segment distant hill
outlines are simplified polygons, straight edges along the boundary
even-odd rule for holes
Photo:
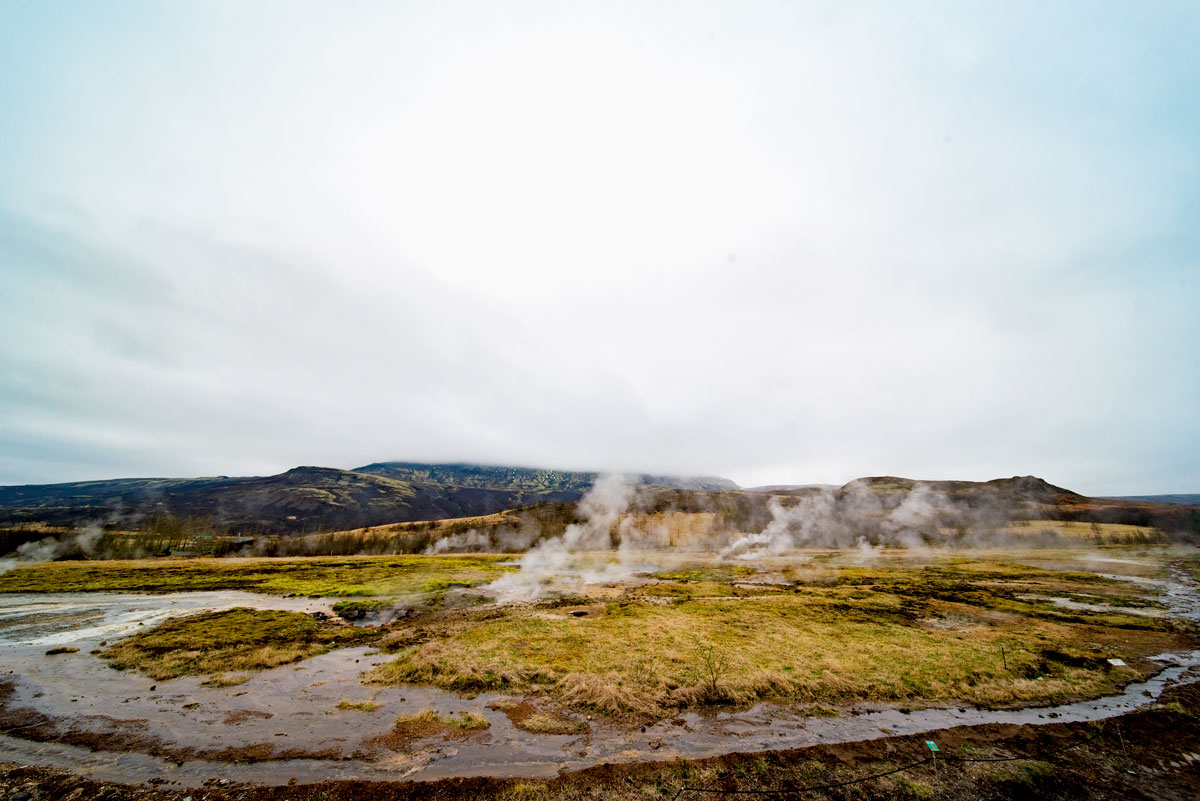
[[[1080,536],[1092,542],[1128,542],[1195,541],[1200,533],[1200,507],[1091,499],[1031,476],[986,481],[925,481],[883,476],[858,479],[841,486],[789,485],[738,490],[712,491],[643,486],[634,494],[622,523],[678,547],[713,551],[723,549],[746,533],[763,531],[773,522],[801,529],[810,544],[820,547],[843,547],[860,537],[878,537],[896,522],[888,517],[908,504],[908,515],[900,515],[909,536],[945,543],[947,536],[960,547],[1040,544],[1049,547]],[[545,502],[488,516],[391,524],[369,530],[342,532],[345,553],[366,552],[380,544],[407,552],[440,552],[444,550],[520,552],[541,538],[561,535],[569,524],[582,520],[576,504]],[[797,509],[794,517],[778,516],[779,507]],[[1095,527],[1093,523],[1123,524],[1112,529]],[[1010,522],[1027,521],[1027,525],[1010,530]]]
[[[767,485],[745,488],[747,492],[775,494],[816,489],[833,490],[838,489],[840,485],[830,484],[794,484],[790,485]]]
[[[0,523],[15,524],[37,522],[55,525],[77,525],[94,522],[136,526],[149,515],[161,514],[179,517],[203,517],[233,533],[305,533],[411,521],[485,515],[540,502],[575,503],[600,474],[465,464],[427,464],[383,461],[350,471],[323,467],[300,467],[269,477],[145,478],[0,487]],[[737,485],[723,478],[686,478],[644,475],[635,477],[636,482],[682,489],[737,489]]]
[[[197,519],[213,529],[229,533],[291,535],[350,530],[403,523],[486,516],[519,508],[549,504],[563,507],[547,513],[560,525],[571,521],[574,505],[593,484],[599,473],[470,464],[426,464],[407,462],[379,462],[348,470],[320,467],[299,467],[268,477],[148,478],[0,487],[0,526],[78,526],[91,523],[112,524],[120,528],[137,528],[159,517]],[[809,495],[831,492],[840,508],[861,509],[863,498],[873,496],[877,510],[895,509],[919,484],[931,491],[956,515],[991,520],[1029,519],[1121,523],[1200,533],[1200,507],[1132,500],[1088,498],[1030,475],[986,481],[924,481],[888,476],[860,478],[835,489],[812,484],[742,490],[734,482],[718,477],[679,477],[642,474],[630,478],[642,487],[632,507],[649,515],[671,511],[714,515],[724,530],[759,531],[772,519],[772,504],[796,505]]]
[[[578,498],[591,487],[600,474],[596,472],[579,472],[503,466],[493,466],[463,463],[429,464],[402,462],[382,462],[354,468],[354,472],[384,476],[414,483],[430,484],[536,493],[548,497],[555,494],[570,494]],[[679,489],[714,491],[739,490],[739,486],[731,480],[714,476],[689,477],[643,474],[636,474],[629,477],[633,483]]]
[[[1102,499],[1111,500],[1138,501],[1156,503],[1163,503],[1177,505],[1200,505],[1200,494],[1164,494],[1162,495],[1118,496],[1101,496]]]

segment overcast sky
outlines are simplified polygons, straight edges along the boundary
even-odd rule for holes
[[[378,460],[461,460],[571,468],[722,474],[742,483],[838,483],[863,475],[980,479],[1031,473],[1087,494],[1200,491],[1200,2],[579,2],[0,2],[0,484],[35,483],[136,475],[269,474],[302,464],[350,467]]]

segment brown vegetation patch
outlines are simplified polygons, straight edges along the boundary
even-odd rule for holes
[[[163,680],[186,675],[208,675],[212,686],[232,686],[245,680],[244,673],[296,662],[341,647],[365,643],[379,636],[376,630],[318,621],[308,615],[296,612],[235,608],[171,619],[147,631],[133,635],[101,651],[100,656],[117,669],[137,669],[156,679]],[[230,675],[231,670],[243,673]]]
[[[539,709],[527,700],[513,703],[498,702],[488,705],[488,708],[502,712],[516,728],[530,733],[560,735],[580,734],[589,730],[587,723],[552,709]]]
[[[227,715],[223,722],[227,725],[237,725],[252,718],[263,719],[269,719],[274,717],[273,713],[265,712],[257,710],[234,710]]]
[[[364,746],[380,746],[396,752],[403,752],[411,750],[411,746],[418,741],[439,736],[448,739],[462,739],[490,727],[490,723],[480,716],[468,713],[446,716],[437,713],[429,708],[414,715],[402,715],[397,718],[391,731],[365,741]]]

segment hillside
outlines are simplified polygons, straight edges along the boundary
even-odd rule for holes
[[[633,541],[683,549],[720,551],[745,534],[766,531],[799,531],[808,544],[818,547],[848,547],[863,537],[872,542],[897,529],[892,514],[900,512],[907,534],[930,543],[994,547],[1006,544],[1022,547],[1085,541],[1094,543],[1161,541],[1165,538],[1191,540],[1200,534],[1198,509],[1139,503],[1115,504],[1086,497],[1031,476],[981,481],[922,481],[886,476],[857,479],[840,487],[792,486],[725,491],[688,490],[642,485],[632,497],[620,523],[620,530],[642,532]],[[574,503],[545,502],[492,515],[400,523],[344,532],[279,547],[279,554],[329,553],[522,552],[541,539],[562,535],[568,525],[584,520]]]
[[[303,466],[269,477],[144,478],[0,488],[0,525],[9,529],[10,548],[26,540],[44,537],[38,526],[78,526],[97,523],[125,529],[144,528],[158,519],[198,521],[200,528],[218,533],[293,535],[354,530],[414,522],[483,517],[520,508],[545,508],[532,514],[546,534],[559,531],[575,518],[574,505],[596,480],[597,473],[480,465],[379,462],[351,470]],[[640,488],[629,511],[658,523],[686,514],[712,534],[761,531],[772,519],[772,503],[790,507],[813,495],[832,492],[836,514],[866,526],[904,501],[917,486],[937,496],[940,525],[976,528],[1016,520],[1052,520],[1149,526],[1171,533],[1200,531],[1200,507],[1086,497],[1029,475],[988,481],[924,481],[888,476],[856,479],[835,490],[814,485],[744,490],[726,479],[636,475]],[[509,520],[479,527],[515,529]]]
[[[1115,496],[1102,496],[1101,500],[1134,501],[1179,505],[1200,505],[1200,494],[1162,494],[1157,495]]]
[[[93,522],[134,527],[151,515],[204,518],[231,533],[250,534],[265,533],[296,534],[403,522],[487,515],[508,509],[544,502],[574,503],[589,489],[598,474],[482,465],[379,462],[352,471],[320,467],[300,467],[269,477],[146,478],[0,487],[0,524],[80,525]],[[737,488],[733,482],[719,478],[686,478],[644,475],[635,478],[639,483],[691,489]]]
[[[530,468],[482,465],[465,463],[429,464],[402,462],[382,462],[354,468],[354,472],[383,476],[413,483],[511,491],[534,494],[546,499],[567,501],[576,499],[589,489],[601,473],[593,472],[559,471]],[[689,490],[724,491],[741,489],[736,483],[728,479],[710,476],[690,477],[644,474],[630,476],[635,484]]]

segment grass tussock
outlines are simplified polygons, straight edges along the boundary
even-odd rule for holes
[[[788,595],[727,601],[701,601],[672,605],[624,604],[619,614],[585,622],[513,616],[483,622],[443,640],[438,639],[405,649],[396,660],[375,669],[367,678],[374,683],[424,683],[462,691],[500,690],[549,692],[573,707],[616,717],[656,717],[674,708],[719,704],[743,704],[769,698],[828,704],[854,700],[955,700],[988,705],[1052,699],[1110,690],[1117,675],[1100,667],[1099,655],[1081,660],[1060,657],[1045,645],[1063,634],[1054,624],[1026,621],[1022,629],[984,627],[970,634],[925,629],[901,615],[896,600],[872,598],[870,615]]]
[[[440,726],[462,731],[484,730],[490,728],[491,723],[477,713],[463,712],[452,715],[442,715],[431,709],[425,709],[415,714],[398,716],[395,722],[396,729],[414,726],[424,726],[429,725]]]
[[[201,686],[214,687],[229,687],[241,685],[251,678],[250,673],[220,673],[211,676],[205,680],[201,682]]]
[[[382,707],[379,703],[369,700],[354,702],[347,700],[341,700],[336,708],[343,711],[351,711],[372,712]]]
[[[589,730],[588,724],[583,720],[570,716],[555,708],[539,708],[527,701],[513,702],[502,701],[489,704],[488,708],[503,712],[515,728],[532,733],[556,735],[571,735],[584,733]]]
[[[375,614],[391,606],[388,602],[376,600],[343,600],[334,604],[331,609],[333,613],[347,620],[360,620]]]
[[[186,675],[206,675],[214,686],[231,686],[219,682],[235,681],[229,674],[245,673],[292,663],[338,648],[365,643],[377,637],[377,632],[356,627],[321,625],[310,616],[295,612],[236,608],[168,620],[147,631],[138,633],[102,650],[99,655],[118,670],[138,670],[156,679],[163,680]]]
[[[1121,655],[1129,661],[1180,645],[1187,636],[1170,622],[1109,611],[1066,610],[1045,601],[1017,597],[1028,592],[1066,597],[1074,593],[1136,607],[1135,586],[1087,573],[1049,570],[996,560],[956,558],[932,565],[786,565],[787,582],[743,590],[743,568],[682,569],[661,576],[662,582],[628,590],[597,616],[573,618],[530,607],[513,607],[449,627],[423,626],[420,639],[392,635],[397,659],[368,673],[369,682],[428,684],[463,692],[495,690],[544,694],[577,709],[617,718],[660,718],[686,707],[748,704],[767,699],[798,702],[820,711],[851,702],[958,703],[995,706],[1053,702],[1108,693],[1140,674],[1133,668],[1112,669],[1106,658]]]
[[[539,711],[518,722],[513,722],[516,728],[533,733],[559,735],[579,734],[588,730],[588,726],[584,721],[544,711]]]

